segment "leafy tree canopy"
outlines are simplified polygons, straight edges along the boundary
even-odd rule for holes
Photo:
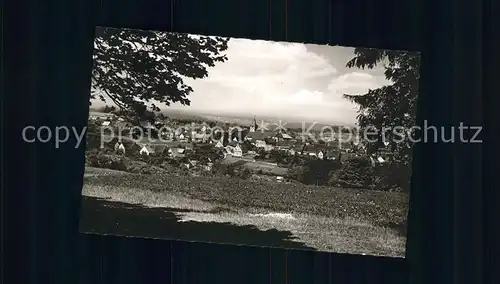
[[[91,99],[98,98],[105,102],[107,98],[119,107],[122,114],[131,121],[138,122],[147,111],[148,107],[153,111],[161,111],[154,102],[168,106],[172,103],[179,103],[183,105],[190,105],[188,95],[193,91],[192,87],[185,84],[183,78],[201,79],[208,76],[208,67],[214,67],[216,63],[226,61],[227,57],[223,53],[227,48],[228,39],[219,37],[196,36],[178,33],[169,33],[139,30],[104,28],[97,28],[93,57],[92,86]]]
[[[415,123],[418,89],[420,54],[413,52],[392,51],[367,48],[356,48],[354,57],[347,63],[347,67],[367,68],[371,69],[379,64],[384,63],[385,73],[385,78],[393,82],[393,85],[387,85],[373,90],[369,90],[365,95],[353,95],[345,94],[344,97],[355,103],[360,107],[357,119],[361,131],[363,131],[368,127],[373,127],[377,129],[379,139],[377,143],[370,143],[369,148],[375,151],[382,146],[382,134],[385,127],[393,129],[385,133],[385,141],[389,142],[388,147],[392,148],[395,153],[398,160],[408,164],[411,160],[411,143],[408,138],[408,133],[400,131],[405,135],[394,135],[393,130],[399,128],[410,129]]]

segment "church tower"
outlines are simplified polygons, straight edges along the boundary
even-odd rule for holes
[[[254,115],[254,124],[250,126],[250,130],[248,131],[252,132],[255,132],[257,130],[258,126]]]

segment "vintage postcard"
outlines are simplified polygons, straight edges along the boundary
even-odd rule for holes
[[[86,160],[80,228],[82,232],[90,233],[241,245],[287,248],[355,254],[404,257],[411,171],[412,150],[418,88],[420,55],[414,52],[258,40],[99,27],[96,31],[86,146]]]

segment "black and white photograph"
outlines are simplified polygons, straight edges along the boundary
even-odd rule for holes
[[[153,31],[97,27],[95,33],[85,157],[85,169],[81,208],[80,231],[84,233],[266,247],[403,258],[405,254],[413,146],[418,89],[420,57],[418,52],[273,41]]]

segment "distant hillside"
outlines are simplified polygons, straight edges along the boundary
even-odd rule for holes
[[[200,118],[207,120],[231,123],[248,126],[254,124],[254,117],[247,115],[223,114],[210,114],[192,111],[182,110],[170,110],[162,112],[165,115],[174,118]],[[302,121],[297,118],[290,118],[262,116],[256,116],[255,118],[258,124],[262,121],[269,124],[269,128],[272,129],[274,124],[281,122],[284,127],[288,129],[302,129],[304,126],[307,130],[313,124],[312,130],[318,131],[325,127],[333,127],[340,126],[337,124],[329,124],[316,122],[313,120],[308,121],[306,120]],[[349,128],[353,126],[345,126]]]
[[[246,126],[254,125],[254,116],[242,115],[214,114],[210,114],[185,110],[169,109],[161,111],[165,116],[176,119],[186,119],[222,122]],[[336,128],[341,125],[321,123],[313,121],[300,121],[300,119],[294,118],[286,118],[262,116],[257,116],[256,118],[258,125],[263,121],[268,124],[268,128],[271,130],[277,127],[275,126],[281,122],[286,129],[308,129],[312,126],[311,131],[319,131],[328,127]],[[99,108],[90,108],[91,113],[101,112]],[[348,128],[353,126],[344,126]]]

